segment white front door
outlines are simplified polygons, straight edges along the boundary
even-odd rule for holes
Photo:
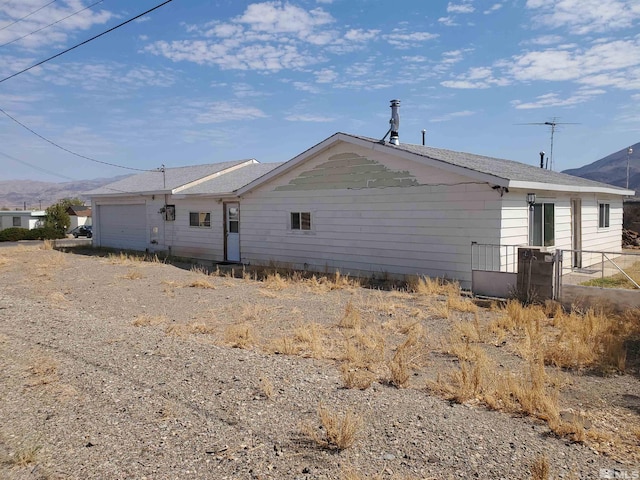
[[[240,218],[239,203],[225,203],[225,240],[226,252],[225,259],[230,262],[240,262],[240,249],[239,226]]]

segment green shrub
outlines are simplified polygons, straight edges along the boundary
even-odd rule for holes
[[[17,241],[25,239],[26,235],[29,231],[28,229],[17,227],[11,227],[0,231],[0,241]]]
[[[58,239],[66,238],[66,235],[58,230],[54,228],[48,227],[43,227],[39,228],[36,228],[28,231],[23,239],[32,240]]]
[[[0,231],[0,242],[7,241],[34,240],[57,239],[64,238],[67,236],[54,228],[48,227],[37,228],[30,230],[23,228],[13,227]]]

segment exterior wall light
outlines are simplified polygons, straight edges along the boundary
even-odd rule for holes
[[[530,210],[533,210],[534,205],[536,202],[536,194],[534,193],[527,193],[527,198],[526,196],[527,202],[527,203],[529,206]]]

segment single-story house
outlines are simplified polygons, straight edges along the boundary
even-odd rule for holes
[[[15,211],[0,211],[0,230],[15,227],[30,229],[38,228],[44,225],[44,220],[46,216],[46,212],[41,210],[36,211],[20,210]]]
[[[283,164],[260,164],[253,160],[147,172],[88,193],[94,206],[94,243],[103,246],[154,251],[169,251],[177,255],[250,264],[284,263],[295,268],[317,271],[339,271],[355,275],[425,275],[458,279],[464,288],[471,285],[471,244],[538,246],[546,250],[561,249],[621,251],[622,200],[633,191],[508,160],[398,142],[397,135],[393,143],[339,132]],[[576,264],[586,261],[584,257],[575,256]]]
[[[69,231],[70,231],[80,226],[88,225],[92,225],[92,213],[91,206],[85,206],[73,205],[68,207],[66,211],[70,218],[70,224]]]

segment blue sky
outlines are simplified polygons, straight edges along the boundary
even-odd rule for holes
[[[148,169],[251,158],[264,162],[287,160],[338,131],[382,138],[388,127],[390,99],[401,99],[400,142],[420,144],[424,127],[429,145],[537,164],[539,150],[549,151],[550,127],[517,123],[556,121],[578,124],[559,126],[555,136],[554,161],[557,170],[581,166],[640,141],[640,1],[634,0],[460,0],[451,2],[432,0],[300,0],[267,2],[175,0],[153,13],[30,71],[0,83],[0,107],[42,135],[71,150],[96,159],[140,169]],[[106,0],[39,32],[32,32],[90,5],[97,0],[1,0],[0,9],[0,53],[0,79],[10,75],[159,4],[161,0]],[[119,175],[132,172],[83,160],[56,149],[0,114],[0,179],[60,181]]]

